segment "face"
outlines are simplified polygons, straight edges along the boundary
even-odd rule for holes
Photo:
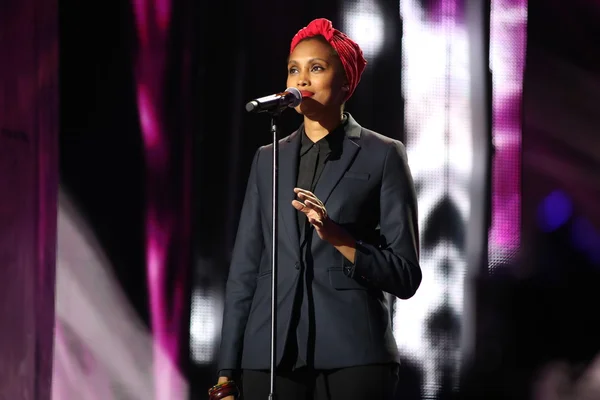
[[[330,112],[339,114],[342,105],[347,92],[346,76],[341,62],[331,46],[318,39],[308,39],[299,43],[289,57],[287,87],[296,87],[303,93],[303,102],[296,108],[297,112],[306,116],[318,117],[322,114]]]

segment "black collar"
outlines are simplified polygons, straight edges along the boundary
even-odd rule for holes
[[[302,156],[316,145],[319,154],[327,156],[331,153],[337,153],[341,152],[344,138],[346,134],[346,129],[348,125],[348,116],[344,113],[342,121],[338,127],[321,139],[316,142],[314,142],[306,135],[303,124],[301,128],[301,139],[300,156]]]

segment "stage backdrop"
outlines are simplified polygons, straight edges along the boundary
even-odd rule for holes
[[[523,181],[523,246],[524,260],[521,275],[536,283],[533,291],[519,307],[518,330],[529,333],[520,337],[519,357],[530,365],[531,376],[541,379],[533,382],[538,399],[581,398],[599,398],[598,381],[600,376],[598,367],[600,314],[595,310],[600,301],[600,283],[600,116],[598,110],[600,95],[600,5],[595,1],[577,0],[566,3],[558,0],[532,3],[524,88]],[[568,376],[568,368],[578,368],[577,376]],[[595,366],[590,362],[595,358]]]
[[[196,55],[191,52],[193,10],[189,1],[84,2],[65,0],[61,2],[61,113],[60,158],[62,195],[60,212],[58,324],[56,362],[61,367],[55,377],[59,399],[76,397],[83,400],[98,395],[105,399],[137,398],[182,399],[187,397],[186,369],[188,358],[189,283],[192,215],[191,167],[192,135],[192,65]]]
[[[58,168],[58,1],[9,0],[0,2],[0,275],[0,397],[8,399],[49,400],[52,374],[54,311],[54,289]]]

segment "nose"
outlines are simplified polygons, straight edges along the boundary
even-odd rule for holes
[[[309,85],[309,83],[307,77],[305,73],[301,73],[298,77],[298,81],[297,85],[300,87],[305,87]]]

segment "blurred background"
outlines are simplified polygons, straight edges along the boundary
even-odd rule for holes
[[[355,0],[280,2],[153,0],[86,2],[72,0],[0,0],[0,399],[50,400],[204,399],[215,382],[224,286],[251,160],[256,148],[271,141],[268,116],[246,114],[246,101],[283,90],[291,37],[315,17],[326,17],[360,44],[369,63],[358,89],[345,107],[361,125],[405,142],[418,195],[423,284],[410,301],[390,301],[394,331],[403,360],[397,399],[600,399],[599,319],[600,290],[600,113],[600,3],[593,0]],[[291,110],[283,114],[282,134],[290,134],[302,120]]]

